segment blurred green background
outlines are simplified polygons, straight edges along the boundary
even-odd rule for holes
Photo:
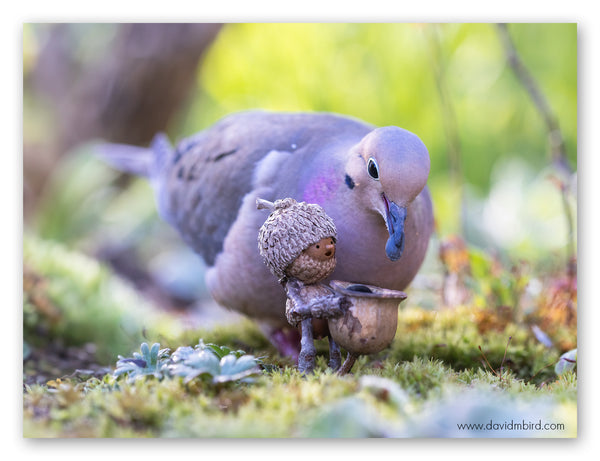
[[[91,156],[86,142],[98,138],[142,144],[150,141],[145,132],[138,135],[143,116],[121,122],[122,110],[105,104],[103,97],[117,93],[122,108],[139,99],[139,114],[163,117],[144,126],[166,131],[174,142],[193,134],[227,114],[251,108],[291,111],[329,111],[353,116],[378,126],[397,125],[416,133],[428,147],[432,162],[429,186],[433,197],[438,239],[458,232],[472,245],[498,252],[503,257],[529,260],[542,264],[564,260],[570,238],[576,243],[576,227],[569,232],[562,196],[552,176],[559,177],[576,226],[577,118],[577,24],[509,24],[507,29],[518,53],[557,118],[572,174],[557,171],[551,164],[549,132],[529,93],[509,66],[497,24],[274,24],[206,25],[202,40],[173,23],[167,31],[148,24],[137,36],[129,24],[25,24],[23,31],[24,105],[24,230],[106,259],[133,251],[155,278],[185,299],[195,296],[202,290],[201,263],[186,253],[174,231],[158,221],[150,188],[145,182],[121,176]],[[109,87],[92,90],[94,79],[109,81],[107,68],[125,67]],[[164,71],[150,82],[138,83],[148,61]],[[200,53],[193,54],[194,41],[181,41],[194,36]],[[172,49],[159,49],[170,41],[176,44]],[[97,127],[119,125],[108,132]],[[164,99],[152,106],[152,97]],[[193,55],[184,66],[185,53]]]

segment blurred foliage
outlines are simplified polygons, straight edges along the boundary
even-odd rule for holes
[[[146,180],[139,178],[128,178],[123,186],[124,177],[93,155],[91,145],[83,145],[63,160],[46,185],[46,194],[42,197],[36,214],[31,219],[32,233],[83,251],[93,257],[106,259],[121,254],[120,259],[127,259],[134,265],[138,264],[151,278],[153,283],[183,299],[192,299],[207,296],[203,273],[205,268],[201,259],[186,248],[176,231],[160,220],[157,213],[152,188]]]
[[[194,133],[232,112],[253,108],[290,111],[330,111],[350,115],[377,125],[398,125],[417,133],[429,147],[432,162],[429,184],[434,201],[437,228],[441,236],[463,232],[469,242],[527,258],[540,259],[564,250],[568,236],[559,192],[550,184],[548,134],[541,115],[508,65],[495,24],[228,24],[223,28],[199,68],[196,93],[167,129],[174,141]],[[558,118],[566,143],[568,158],[575,171],[577,163],[577,24],[510,24],[508,28],[518,51]],[[39,230],[43,236],[70,240],[88,216],[77,214],[88,209],[88,215],[100,214],[114,196],[112,173],[94,163],[67,160],[59,166],[39,211],[44,215]],[[81,65],[108,46],[115,29],[110,24],[72,27]],[[26,83],[24,94],[26,109],[24,121],[25,143],[51,136],[52,113],[43,121],[38,116],[49,109],[33,98]],[[25,75],[34,64],[45,35],[44,25],[29,25],[24,28]],[[134,186],[128,207],[143,222],[152,206],[151,198]],[[452,172],[448,154],[452,148],[447,127],[450,118],[456,127],[461,171]],[[569,203],[576,217],[576,177],[569,178]],[[441,99],[436,75],[440,76],[452,109],[449,113]],[[48,127],[42,136],[31,134],[37,122]],[[78,184],[85,184],[87,189],[68,190]],[[55,215],[54,223],[49,226],[47,217]],[[66,227],[59,234],[57,226]],[[569,236],[576,240],[576,230]]]
[[[133,348],[141,342],[145,334],[172,336],[179,328],[175,320],[160,312],[143,299],[125,282],[117,278],[104,266],[84,255],[67,249],[58,243],[41,240],[25,234],[23,253],[24,274],[23,279],[23,312],[24,342],[42,350],[54,339],[59,338],[68,346],[82,346],[88,342],[97,345],[96,361],[106,364],[112,363],[115,356]]]
[[[494,24],[236,24],[224,28],[206,59],[199,76],[202,92],[185,118],[184,132],[193,132],[230,112],[257,107],[275,110],[333,111],[357,117],[379,126],[394,124],[415,132],[429,148],[432,159],[432,178],[448,173],[442,111],[433,76],[434,65],[443,67],[460,131],[465,180],[481,189],[487,188],[494,163],[502,157],[524,158],[537,170],[547,164],[545,126],[507,64]],[[511,24],[509,28],[517,47],[557,113],[568,142],[570,160],[576,164],[577,79],[576,24]],[[436,53],[432,42],[439,42],[440,52]]]
[[[378,126],[397,125],[415,132],[429,148],[432,166],[429,183],[435,206],[437,226],[442,235],[460,230],[460,207],[465,206],[468,220],[465,224],[468,238],[479,244],[528,252],[527,257],[565,245],[564,223],[558,226],[553,222],[561,219],[560,197],[553,193],[544,176],[534,172],[543,171],[549,162],[546,128],[526,92],[509,69],[494,24],[242,24],[225,28],[212,48],[199,75],[200,92],[185,120],[182,131],[191,133],[230,112],[257,107],[275,110],[332,111],[354,116]],[[509,28],[518,49],[557,114],[565,137],[570,161],[576,167],[577,151],[577,59],[576,24],[511,24]],[[460,203],[460,190],[450,177],[445,118],[454,117],[458,130],[463,181],[467,190],[467,203]],[[440,67],[454,111],[450,115],[443,110],[434,75]],[[499,222],[506,223],[501,229],[509,232],[482,237],[481,226],[489,234]],[[485,202],[489,192],[495,199],[493,203]],[[504,195],[508,181],[512,195]],[[541,226],[543,240],[538,239]],[[482,223],[480,212],[486,213]]]

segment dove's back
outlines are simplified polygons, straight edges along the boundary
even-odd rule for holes
[[[284,114],[252,111],[232,115],[223,119],[210,128],[179,143],[168,161],[161,168],[156,179],[157,198],[161,215],[179,231],[186,243],[202,256],[209,265],[214,264],[217,254],[221,252],[224,239],[237,216],[244,196],[252,190],[256,165],[272,151],[289,152],[289,156],[300,156],[316,152],[335,137],[354,132],[357,140],[371,129],[368,125],[346,118],[329,114]]]

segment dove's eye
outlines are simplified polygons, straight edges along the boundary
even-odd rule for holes
[[[370,177],[376,180],[379,180],[379,168],[377,163],[374,158],[370,157],[368,161],[367,168],[368,173]]]

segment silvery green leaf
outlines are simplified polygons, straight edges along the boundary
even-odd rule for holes
[[[150,354],[150,350],[148,345],[145,341],[144,343],[142,343],[140,348],[142,355],[142,357],[147,358],[145,359],[149,358]]]
[[[190,348],[192,350],[186,349],[180,350],[178,356],[178,361],[169,367],[170,372],[178,376],[184,377],[186,382],[202,374],[208,373],[212,376],[218,375],[220,371],[219,360],[215,354],[210,349],[200,350],[194,350]]]
[[[197,369],[181,364],[171,365],[170,370],[171,374],[175,376],[179,376],[184,378],[184,382],[188,382],[200,375],[205,373],[209,373],[205,370],[201,369]]]
[[[156,364],[156,360],[158,357],[158,353],[160,349],[160,344],[156,343],[155,342],[151,348],[150,353],[151,362],[155,365]]]
[[[251,355],[247,355],[237,358],[233,355],[228,355],[221,360],[221,374],[233,375],[247,370],[256,367],[257,365],[256,359]]]
[[[231,350],[231,349],[226,346],[219,346],[215,344],[209,343],[210,344],[206,344],[206,347],[213,351],[220,359],[230,354]]]
[[[244,355],[238,359],[233,353],[226,356],[220,361],[221,370],[219,376],[215,376],[214,381],[219,382],[235,381],[260,372],[260,370],[257,365],[257,361],[252,355]]]
[[[140,377],[150,375],[154,376],[160,379],[166,370],[168,357],[168,349],[160,350],[160,344],[154,343],[151,349],[147,343],[142,343],[140,347],[141,354],[136,352],[133,353],[133,358],[126,358],[119,355],[119,359],[117,362],[117,367],[113,375],[117,377],[123,374],[127,374],[130,381],[134,380]]]
[[[190,356],[185,362],[186,365],[196,368],[202,368],[208,370],[212,374],[218,374],[220,369],[219,364],[219,360],[215,354],[208,350],[204,350],[195,353]]]
[[[194,349],[192,347],[188,346],[183,346],[185,347],[180,347],[176,349],[173,353],[171,357],[172,361],[176,363],[184,361],[188,358],[194,353]]]
[[[235,356],[231,355],[228,355],[223,357],[220,361],[220,374],[225,374],[229,375],[237,372],[235,370],[235,365],[237,360]]]
[[[170,349],[168,348],[162,348],[164,349],[160,349],[158,353],[158,358],[161,359],[168,358],[170,353]]]
[[[240,380],[246,382],[252,381],[248,378],[252,375],[257,374],[261,371],[257,368],[248,370],[235,374],[230,375],[224,374],[219,375],[213,378],[213,383],[222,383]]]

